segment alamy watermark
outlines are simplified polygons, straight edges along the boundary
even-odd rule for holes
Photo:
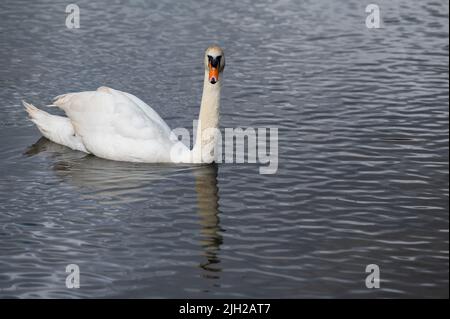
[[[365,271],[370,274],[366,277],[365,283],[367,288],[370,289],[376,288],[380,288],[380,269],[378,265],[374,264],[369,264],[368,266],[367,264]]]
[[[73,288],[80,288],[80,270],[78,265],[76,264],[70,264],[66,266],[66,273],[70,273],[69,274],[66,278],[66,288],[72,289]]]
[[[67,28],[70,29],[76,29],[80,28],[80,9],[78,5],[74,4],[70,4],[68,5],[67,5],[65,10],[66,14],[66,19],[65,23]]]
[[[179,142],[173,146],[170,152],[171,161],[175,163],[251,163],[258,163],[262,165],[259,169],[259,174],[275,174],[278,169],[278,128],[274,127],[266,128],[224,128],[223,132],[217,128],[209,128],[203,129],[200,121],[195,120],[193,123],[193,136],[196,136],[195,140],[195,144],[191,152],[186,152],[186,145],[192,145],[190,131],[185,128],[177,128],[171,131],[173,135]]]
[[[368,29],[377,29],[381,27],[381,23],[380,10],[379,6],[376,4],[370,4],[366,6],[365,11],[365,12],[370,14],[367,17],[365,22]]]

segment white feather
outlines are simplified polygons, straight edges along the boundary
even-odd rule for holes
[[[204,87],[199,119],[199,122],[204,123],[198,130],[196,144],[192,151],[179,141],[162,118],[148,105],[133,95],[106,87],[101,87],[94,91],[89,91],[64,94],[56,97],[52,105],[61,108],[66,113],[67,117],[58,116],[49,114],[23,101],[23,103],[32,120],[45,137],[56,143],[103,158],[119,161],[142,162],[193,162],[198,163],[214,161],[214,150],[209,145],[215,145],[216,137],[207,133],[209,128],[217,128],[219,117],[220,82],[214,85],[208,81],[208,71],[205,67]],[[223,54],[220,48],[214,46],[207,49],[205,57],[209,54]]]

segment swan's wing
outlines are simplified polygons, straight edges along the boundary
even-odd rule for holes
[[[129,93],[116,90],[107,88],[111,91],[112,94],[118,95],[116,94],[121,94],[129,99],[137,106],[150,118],[154,121],[159,123],[167,132],[169,134],[171,131],[169,127],[166,123],[159,115],[156,111],[155,111],[148,105],[137,97]],[[100,88],[98,89],[103,89],[104,87]]]
[[[89,151],[97,156],[114,160],[164,162],[169,160],[170,149],[174,142],[170,138],[170,129],[157,113],[143,102],[132,95],[101,86],[97,91],[91,91],[65,94],[57,97],[54,104],[64,110],[71,121],[76,132],[81,138],[84,144]]]

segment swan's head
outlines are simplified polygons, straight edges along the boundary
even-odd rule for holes
[[[221,74],[224,69],[225,65],[225,58],[223,50],[219,46],[213,45],[208,48],[205,53],[205,60],[204,58],[205,68],[206,72],[208,72],[208,79],[211,84],[216,84],[220,80]]]

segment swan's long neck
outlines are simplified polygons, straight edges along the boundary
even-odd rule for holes
[[[195,145],[192,151],[193,155],[193,163],[210,163],[214,161],[216,153],[217,137],[218,139],[217,133],[219,126],[220,93],[221,87],[220,88],[221,80],[214,84],[209,83],[208,71],[205,72],[203,91],[199,116],[199,120],[197,126]]]

